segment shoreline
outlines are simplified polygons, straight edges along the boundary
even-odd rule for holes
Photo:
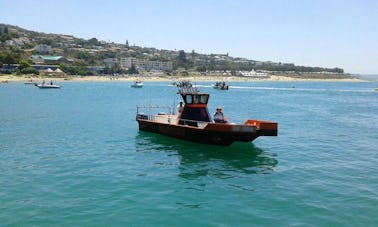
[[[329,79],[297,78],[282,76],[271,75],[269,78],[250,78],[246,77],[226,76],[177,76],[173,77],[161,76],[147,76],[143,75],[133,76],[121,76],[117,77],[103,76],[73,76],[64,78],[62,77],[54,77],[36,76],[24,75],[0,74],[0,82],[4,83],[11,82],[30,82],[31,78],[36,83],[44,81],[65,82],[134,82],[137,78],[145,82],[173,82],[177,81],[188,80],[192,82],[214,82],[218,81],[233,82],[369,82],[369,81],[356,78],[343,78],[337,79],[333,78]]]

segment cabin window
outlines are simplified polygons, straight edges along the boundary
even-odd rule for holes
[[[207,104],[208,102],[209,95],[207,94],[186,94],[184,97],[186,105],[187,104]]]
[[[200,98],[200,103],[205,104],[207,104],[208,100],[208,97],[210,96],[206,95],[201,95]]]
[[[186,101],[184,101],[188,104],[192,104],[193,103],[193,99],[191,95],[186,95],[185,97]]]
[[[199,103],[199,96],[198,95],[194,95],[193,99],[194,97],[194,103],[197,104]]]

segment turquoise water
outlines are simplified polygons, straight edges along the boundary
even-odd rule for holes
[[[244,226],[259,225],[280,226],[284,225],[315,226],[378,226],[378,92],[374,92],[374,87],[378,87],[378,82],[361,83],[283,82],[231,83],[230,91],[221,91],[210,88],[210,83],[197,83],[201,90],[210,93],[209,109],[212,113],[217,105],[222,105],[224,111],[230,121],[240,123],[250,118],[279,121],[279,137],[260,137],[252,143],[241,143],[226,147],[195,144],[145,132],[139,132],[135,119],[136,105],[149,103],[173,106],[179,100],[174,94],[176,88],[163,83],[146,82],[143,89],[130,89],[130,83],[87,83],[65,82],[60,90],[43,90],[20,83],[0,84],[0,226],[102,226],[107,224],[129,226]]]

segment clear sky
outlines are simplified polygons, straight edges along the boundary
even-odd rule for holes
[[[62,0],[0,0],[0,23],[16,25],[26,29],[40,32],[64,34],[86,39],[92,38],[124,44],[128,40],[129,44],[160,49],[193,51],[205,54],[227,54],[234,57],[241,57],[261,61],[272,61],[306,66],[339,67],[349,73],[378,74],[378,0],[372,0],[182,0]]]

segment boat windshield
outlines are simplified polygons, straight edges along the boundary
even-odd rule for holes
[[[209,94],[183,94],[183,100],[184,100],[186,104],[208,104]]]

